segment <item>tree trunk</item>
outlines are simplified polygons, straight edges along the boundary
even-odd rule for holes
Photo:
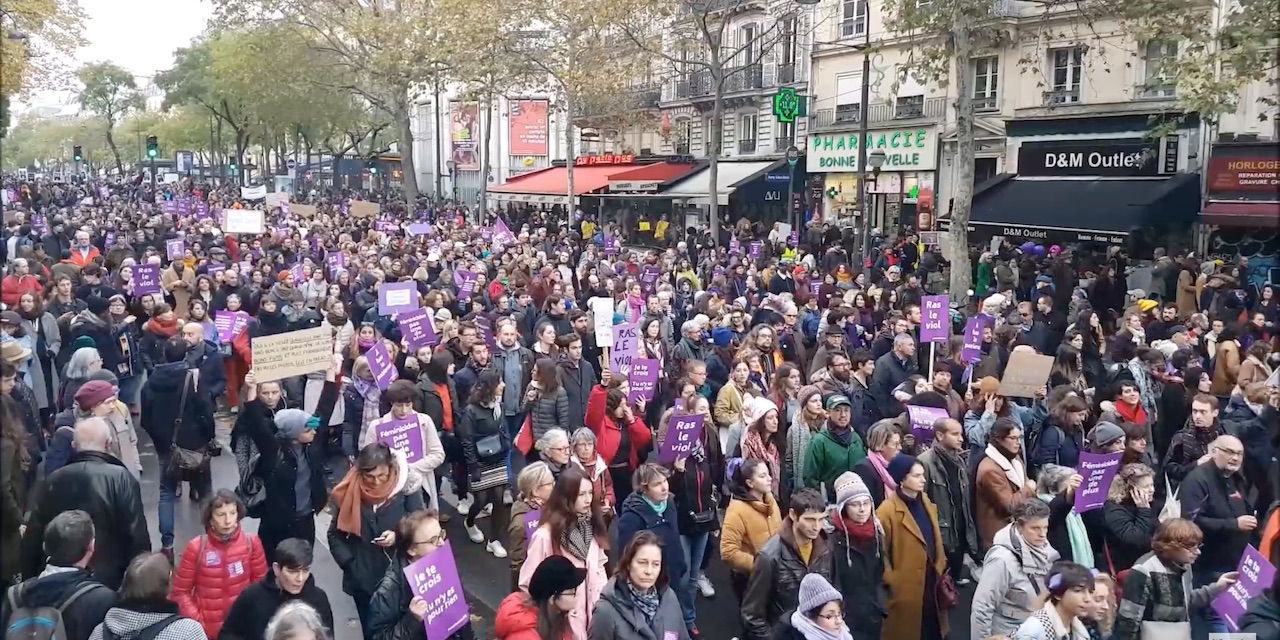
[[[408,87],[405,87],[393,97],[393,118],[397,133],[398,145],[401,159],[402,189],[407,206],[411,211],[415,208],[418,195],[414,158],[413,139],[410,117],[408,98]]]
[[[975,164],[974,111],[969,82],[969,66],[973,51],[969,19],[964,12],[957,12],[953,37],[957,100],[956,104],[957,150],[953,179],[956,185],[951,208],[951,224],[946,244],[951,265],[950,282],[950,295],[953,302],[966,302],[972,283],[971,265],[968,248],[967,237],[973,194],[973,186]]]
[[[246,173],[245,164],[245,153],[249,145],[250,139],[248,131],[243,128],[237,128],[235,141],[237,164],[237,171],[234,177],[237,184],[243,185]]]
[[[712,246],[720,246],[720,225],[718,215],[718,160],[722,150],[721,145],[722,122],[724,109],[723,87],[724,79],[722,74],[713,74],[714,92],[712,119],[704,142],[709,163],[708,169],[710,198],[709,202],[710,228],[712,236]]]
[[[564,105],[564,123],[565,129],[564,133],[566,146],[566,176],[568,203],[566,207],[567,218],[574,221],[574,214],[576,207],[574,196],[574,171],[576,159],[576,151],[574,144],[572,110],[573,106],[571,93],[566,87]],[[603,223],[603,214],[599,217]]]
[[[477,209],[480,213],[482,224],[485,219],[485,214],[488,210],[487,203],[487,184],[492,170],[490,145],[493,127],[493,95],[491,91],[487,97],[486,101],[484,121],[485,125],[484,130],[482,153],[482,172],[479,199]]]
[[[438,202],[443,200],[442,183],[443,178],[442,167],[442,141],[440,137],[443,132],[441,125],[442,115],[440,91],[440,84],[437,79],[434,86],[433,108],[434,112],[434,118],[431,130],[431,138],[434,148],[434,199]]]
[[[114,126],[114,122],[108,121],[105,133],[105,139],[113,155],[118,174],[122,176],[124,175],[122,162],[119,150],[112,133]]]

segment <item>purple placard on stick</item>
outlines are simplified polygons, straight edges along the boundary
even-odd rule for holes
[[[763,247],[763,241],[755,240],[750,242],[748,249],[748,256],[753,262],[758,260],[761,255]]]
[[[604,236],[604,252],[608,255],[617,255],[619,252],[619,247],[617,237],[610,235]]]
[[[1211,603],[1212,608],[1222,616],[1230,632],[1234,633],[1240,631],[1239,620],[1246,610],[1249,601],[1262,595],[1263,591],[1271,587],[1277,569],[1251,545],[1247,545],[1237,566],[1238,578],[1236,583],[1220,594]]]
[[[633,358],[631,362],[631,372],[628,377],[630,389],[628,399],[633,404],[637,398],[642,398],[647,402],[651,402],[655,396],[660,365],[657,359]]]
[[[540,509],[527,512],[523,515],[523,520],[526,543],[530,541],[539,524],[540,518]]]
[[[470,300],[474,290],[474,286],[477,279],[477,274],[471,271],[459,269],[454,272],[454,277],[457,290],[457,295],[460,300]]]
[[[218,340],[220,344],[226,344],[232,341],[232,329],[235,319],[234,313],[223,311],[218,311],[214,313],[214,324],[217,331]]]
[[[813,279],[808,281],[809,290],[812,296],[817,297],[822,284],[822,281],[818,279]]]
[[[1077,473],[1082,476],[1082,483],[1076,488],[1073,510],[1079,513],[1102,507],[1106,501],[1108,492],[1120,464],[1122,453],[1099,454],[1080,452]]]
[[[424,458],[424,445],[421,426],[416,415],[416,413],[405,418],[397,420],[391,420],[375,425],[375,440],[405,454],[407,463],[415,462]]]
[[[406,313],[419,308],[419,293],[416,282],[410,281],[409,282],[387,283],[382,284],[378,290],[378,309],[380,315],[388,316],[398,313]]]
[[[660,276],[660,272],[657,266],[653,265],[646,265],[641,272],[639,276],[639,282],[642,288],[642,292],[646,295],[652,294],[656,289],[657,282]]]
[[[921,303],[922,324],[921,322],[919,342],[940,343],[946,343],[949,338],[949,326],[948,297],[944,295],[922,296]]]
[[[932,443],[934,436],[933,424],[938,420],[949,417],[947,409],[907,405],[907,409],[911,425],[912,433],[915,437],[917,446],[926,446]]]
[[[138,296],[161,292],[159,265],[151,265],[138,265],[134,267],[133,281],[134,287],[134,295]]]
[[[496,337],[493,331],[493,323],[490,317],[483,315],[478,315],[473,319],[480,336],[492,351],[496,349]]]
[[[182,239],[170,239],[166,241],[166,255],[168,259],[173,260],[182,258],[185,252],[185,241]]]
[[[788,246],[793,248],[798,247],[799,234],[798,230],[793,229],[790,233],[788,237]]]
[[[335,275],[346,268],[346,255],[340,251],[336,251],[326,255],[325,259],[330,273]]]
[[[395,364],[387,349],[385,341],[380,341],[366,353],[367,361],[379,389],[385,391],[397,376]]]
[[[441,547],[405,567],[404,572],[412,593],[426,603],[427,608],[422,618],[427,640],[445,640],[464,627],[469,622],[470,614],[450,544],[447,540]]]
[[[964,332],[964,339],[961,357],[964,362],[969,363],[977,361],[981,356],[981,350],[983,335],[983,330],[987,323],[986,316],[980,314],[969,319],[966,324]]]
[[[691,454],[704,426],[705,416],[701,414],[690,414],[686,415],[673,415],[670,420],[668,430],[662,444],[659,461],[665,464],[669,464],[680,458],[687,457]]]
[[[629,376],[634,355],[637,351],[638,341],[638,329],[634,323],[613,325],[613,345],[610,349],[610,372],[615,375]]]
[[[434,329],[430,315],[427,309],[418,309],[400,317],[399,324],[403,336],[411,351],[415,351],[421,348],[438,344],[439,339]]]

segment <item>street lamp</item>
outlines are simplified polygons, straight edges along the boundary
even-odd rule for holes
[[[458,187],[455,174],[456,164],[454,160],[450,159],[445,162],[446,169],[450,177],[450,182],[452,195],[452,199],[456,202],[458,198]]]
[[[865,186],[867,179],[865,168],[859,176],[860,198],[859,204],[863,212],[863,229],[862,252],[864,258],[869,256],[870,248],[871,213],[874,209],[873,202],[871,202]],[[866,165],[871,171],[871,181],[878,182],[878,177],[886,158],[886,153],[881,149],[877,148],[866,155]],[[865,125],[863,125],[864,131],[860,147],[860,155],[866,154],[865,145],[867,138],[865,131]]]

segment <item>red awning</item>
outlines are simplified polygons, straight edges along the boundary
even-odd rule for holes
[[[564,167],[553,167],[517,177],[487,190],[489,196],[496,200],[538,203],[566,204],[567,181],[568,170]],[[579,166],[574,168],[574,196],[580,196],[607,187],[611,176],[636,169],[636,165],[604,165],[602,166]]]
[[[664,183],[678,179],[690,173],[700,167],[695,163],[675,163],[662,162],[631,169],[611,176],[610,181],[653,181]]]
[[[1201,221],[1207,224],[1232,227],[1269,228],[1280,228],[1280,203],[1274,202],[1211,202],[1206,203],[1201,213]]]

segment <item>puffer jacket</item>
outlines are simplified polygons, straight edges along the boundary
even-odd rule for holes
[[[588,640],[689,640],[688,630],[684,624],[682,610],[675,593],[670,587],[662,588],[658,608],[651,623],[647,622],[644,615],[637,609],[628,588],[615,577],[610,579],[606,585],[600,599],[596,604],[590,626]]]
[[[164,624],[154,640],[205,640],[206,636],[201,624],[195,620],[181,616],[178,605],[166,601],[145,603],[133,602],[121,602],[108,610],[102,622],[93,629],[88,640],[104,640],[108,631],[114,640],[132,640],[141,636],[150,625]],[[178,616],[165,623],[172,616]]]
[[[243,527],[238,527],[225,542],[210,533],[191,539],[186,545],[175,569],[169,599],[177,604],[181,614],[201,624],[207,637],[216,638],[225,619],[236,599],[248,586],[263,579],[267,573],[267,563],[261,542],[257,536],[243,531]]]
[[[527,603],[528,596],[524,592],[516,591],[503,599],[496,612],[494,630],[498,640],[543,640],[538,636],[537,619],[537,610]],[[567,632],[562,638],[554,640],[572,640],[572,634]]]
[[[564,387],[559,387],[553,392],[547,393],[536,387],[530,387],[537,391],[537,397],[531,401],[523,402],[522,412],[527,413],[529,417],[533,438],[535,442],[551,429],[555,428],[568,429],[570,424],[568,395]]]
[[[397,554],[388,565],[386,571],[369,601],[369,640],[426,640],[424,623],[409,612],[409,604],[413,596],[404,573],[404,568],[412,562],[405,554]],[[475,638],[469,622],[459,630],[445,640],[470,640]]]
[[[833,577],[831,546],[824,534],[812,542],[808,564],[804,562],[798,550],[790,519],[784,521],[777,535],[769,539],[756,555],[754,565],[743,596],[742,611],[745,640],[767,640],[773,637],[781,625],[797,607],[800,584],[806,574],[817,573],[831,582]]]
[[[619,508],[619,516],[617,522],[617,545],[613,548],[624,549],[638,532],[648,530],[660,538],[663,544],[663,565],[672,581],[678,584],[686,574],[687,568],[682,549],[678,524],[678,508],[673,498],[668,498],[662,513],[658,513],[639,492],[629,495]]]
[[[1024,547],[1025,543],[1012,531],[1015,525],[1009,524],[995,534],[993,544],[986,554],[980,579],[973,598],[970,637],[1011,636],[1025,620],[1038,610],[1038,594],[1044,591],[1044,584],[1053,563],[1059,554],[1050,547],[1048,553],[1048,562],[1042,566],[1036,563],[1033,554]]]

